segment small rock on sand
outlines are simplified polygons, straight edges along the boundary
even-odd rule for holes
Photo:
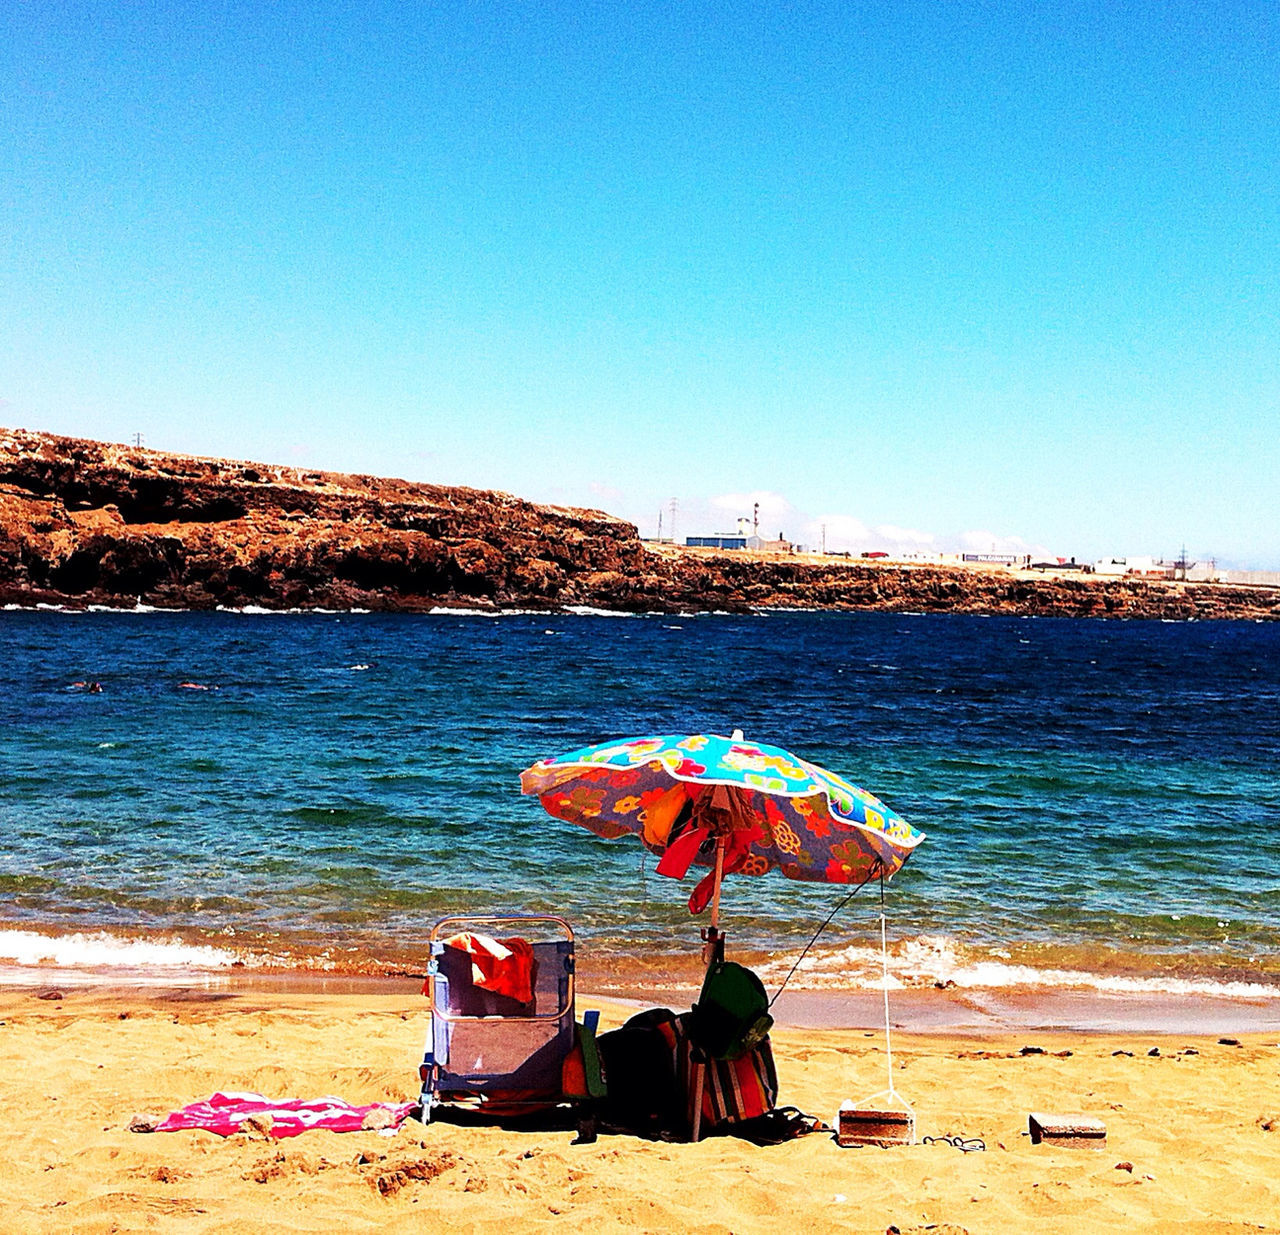
[[[127,1130],[136,1133],[153,1133],[160,1121],[159,1117],[142,1114],[134,1114],[127,1125]]]
[[[270,1139],[274,1124],[272,1119],[268,1114],[250,1116],[239,1123],[239,1130],[247,1135],[252,1139]]]

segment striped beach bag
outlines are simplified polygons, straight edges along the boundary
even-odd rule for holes
[[[773,1022],[765,989],[758,976],[747,967],[718,959],[708,969],[697,1003],[680,1021],[684,1033],[683,1068],[686,1090],[690,1096],[690,1121],[700,1088],[701,1092],[700,1134],[759,1118],[774,1109],[779,1088],[768,1032]]]
[[[686,1084],[691,1102],[696,1091],[696,1068],[704,1069],[701,1127],[707,1133],[760,1117],[775,1109],[778,1093],[778,1082],[770,1040],[767,1035],[731,1060],[703,1057],[697,1049],[687,1044]]]
[[[706,1135],[750,1122],[775,1110],[778,1085],[771,1045],[767,1035],[729,1059],[716,1058],[694,1044],[690,1034],[690,1014],[677,1015],[666,1009],[653,1009],[634,1015],[623,1027],[600,1036],[598,1045],[608,1092],[601,1109],[604,1125],[659,1139],[687,1139],[691,1130],[700,1073],[702,1084],[700,1135]]]

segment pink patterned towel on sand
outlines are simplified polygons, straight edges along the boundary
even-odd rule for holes
[[[244,1120],[258,1119],[269,1126],[270,1134],[276,1138],[293,1137],[311,1128],[338,1132],[398,1128],[415,1103],[377,1103],[356,1107],[336,1097],[324,1097],[305,1101],[296,1099],[271,1100],[258,1093],[215,1093],[207,1100],[196,1102],[168,1115],[155,1127],[155,1131],[203,1129],[225,1136],[236,1133]]]

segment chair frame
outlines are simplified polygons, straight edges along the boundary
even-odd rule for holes
[[[567,1056],[574,1043],[575,1005],[575,938],[572,926],[562,916],[547,914],[514,915],[488,914],[480,915],[452,915],[438,920],[429,937],[426,992],[431,1004],[431,1019],[420,1072],[422,1084],[420,1099],[422,1122],[429,1122],[433,1109],[443,1103],[482,1107],[487,1091],[500,1090],[514,1073],[507,1071],[454,1071],[449,1064],[455,1027],[464,1026],[481,1040],[501,1033],[511,1040],[511,1027],[524,1024],[536,1033],[535,1026],[554,1027],[552,1034],[533,1044],[528,1058],[558,1041]],[[564,972],[556,975],[556,1008],[534,1011],[528,1014],[470,1014],[457,1011],[448,996],[449,983],[439,966],[448,938],[463,931],[525,935],[530,933],[555,936],[532,944],[535,949],[553,947],[564,960]],[[529,1098],[530,1112],[566,1101],[566,1097],[548,1094],[545,1098]],[[503,1108],[518,1107],[521,1100],[502,1097]]]

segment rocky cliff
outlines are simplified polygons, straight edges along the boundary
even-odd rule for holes
[[[578,605],[638,611],[787,607],[1182,618],[1280,618],[1280,589],[1083,578],[1029,577],[1005,571],[874,564],[839,559],[696,552],[646,545],[631,524],[601,512],[542,506],[496,492],[185,456],[17,430],[0,430],[0,604],[106,605],[110,606],[315,608],[419,611],[438,606],[553,608]]]

